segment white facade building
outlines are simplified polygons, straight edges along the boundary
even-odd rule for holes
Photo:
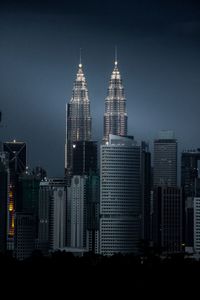
[[[141,149],[131,137],[122,137],[113,135],[109,135],[109,140],[106,144],[101,146],[100,159],[100,253],[106,255],[111,255],[115,253],[138,253],[139,243],[141,236],[141,176],[140,172],[141,166]]]

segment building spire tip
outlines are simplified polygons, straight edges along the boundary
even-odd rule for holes
[[[115,46],[115,66],[119,65],[118,64],[117,51],[117,46]]]
[[[80,52],[79,63],[79,68],[83,67],[82,66],[82,48],[80,48]]]

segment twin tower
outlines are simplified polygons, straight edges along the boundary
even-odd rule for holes
[[[90,100],[89,100],[87,84],[83,71],[82,65],[80,62],[77,74],[72,93],[72,97],[66,108],[66,133],[65,156],[65,170],[70,173],[72,166],[72,161],[73,143],[80,141],[90,141],[92,137],[92,121],[90,109]],[[114,67],[109,84],[107,96],[105,100],[104,127],[104,131],[103,142],[106,143],[109,138],[109,134],[112,134],[122,136],[127,136],[127,122],[126,101],[124,93],[124,89],[122,82],[121,75],[119,71],[117,58],[116,60],[115,58]]]

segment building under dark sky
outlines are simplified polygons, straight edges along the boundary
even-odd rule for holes
[[[2,113],[2,121],[1,134],[2,140],[22,140],[27,142],[29,165],[43,165],[50,175],[56,176],[64,174],[65,112],[65,104],[69,101],[77,64],[79,60],[79,48],[83,49],[82,58],[90,92],[91,112],[94,117],[93,124],[94,140],[100,140],[103,134],[104,101],[107,91],[107,85],[114,60],[114,46],[118,45],[118,59],[125,86],[129,119],[129,134],[133,134],[137,140],[146,140],[151,141],[157,137],[157,132],[163,129],[173,129],[180,144],[180,151],[184,148],[199,148],[199,129],[197,125],[199,121],[200,71],[200,2],[195,0],[153,1],[144,0],[138,1],[119,0],[101,1],[88,0],[75,2],[64,0],[56,1],[52,0],[8,1],[3,0],[0,6],[0,63],[1,67],[0,78],[0,109]]]

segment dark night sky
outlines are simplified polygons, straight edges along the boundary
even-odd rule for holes
[[[200,147],[199,125],[200,97],[200,2],[191,0],[157,1],[142,0],[134,1],[103,0],[99,1],[80,0],[72,1],[27,1],[8,1],[1,1],[0,8],[0,108],[3,112],[3,127],[0,128],[2,141],[16,139],[26,141],[28,145],[28,158],[30,166],[42,165],[48,172],[50,176],[63,175],[64,165],[65,117],[65,105],[70,99],[79,59],[79,47],[83,49],[83,59],[84,71],[87,79],[93,119],[93,139],[100,139],[102,135],[104,104],[108,83],[113,66],[114,56],[114,45],[118,45],[119,64],[125,88],[129,121],[129,134],[133,134],[138,141],[142,139],[152,142],[160,129],[174,129],[179,142],[179,149],[196,147]]]

